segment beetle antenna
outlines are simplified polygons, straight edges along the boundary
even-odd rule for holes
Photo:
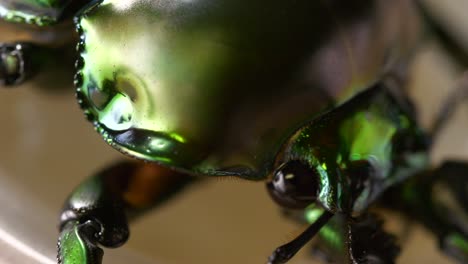
[[[292,241],[277,248],[269,258],[268,260],[268,264],[276,264],[285,263],[291,259],[302,247],[314,237],[317,233],[331,218],[334,214],[326,210],[321,216],[302,233]]]

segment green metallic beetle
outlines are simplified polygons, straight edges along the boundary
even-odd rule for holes
[[[456,104],[450,100],[431,133],[420,130],[413,106],[406,94],[407,68],[425,35],[424,22],[428,23],[449,50],[456,50],[456,43],[427,15],[418,2],[408,0],[298,1],[258,0],[249,2],[237,0],[112,0],[96,1],[74,0],[1,0],[0,17],[8,22],[3,27],[17,26],[18,38],[0,45],[0,80],[6,85],[17,84],[48,69],[44,64],[55,60],[66,65],[70,60],[63,53],[72,43],[78,43],[75,82],[78,101],[86,116],[109,145],[126,154],[152,163],[144,164],[123,162],[102,171],[79,186],[68,199],[61,215],[58,263],[102,263],[102,250],[97,246],[118,247],[126,241],[129,233],[127,221],[151,207],[163,202],[193,180],[189,175],[234,176],[250,180],[267,182],[267,189],[273,199],[287,210],[302,209],[310,227],[293,241],[276,249],[267,263],[285,263],[317,233],[320,241],[315,248],[328,261],[358,263],[393,263],[398,254],[395,238],[384,231],[380,220],[367,212],[368,207],[378,201],[384,206],[397,209],[426,225],[439,238],[442,249],[461,262],[468,262],[467,181],[468,163],[448,162],[436,169],[429,168],[428,155],[434,136]],[[439,184],[453,197],[454,203],[446,204],[431,193]],[[79,36],[69,33],[72,16]]]

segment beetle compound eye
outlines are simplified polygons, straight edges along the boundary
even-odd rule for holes
[[[318,187],[318,176],[315,170],[302,162],[295,160],[286,163],[279,167],[275,172],[272,180],[267,183],[267,188],[273,199],[281,205],[290,208],[303,208],[309,205],[315,201]]]

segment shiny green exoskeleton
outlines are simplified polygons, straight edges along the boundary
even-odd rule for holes
[[[390,44],[411,33],[401,29],[403,25],[394,24],[394,17],[378,18],[375,10],[395,9],[405,4],[365,3],[352,3],[342,6],[335,4],[329,6],[319,1],[300,1],[286,5],[281,1],[259,1],[247,4],[233,1],[159,1],[152,3],[137,1],[123,4],[119,1],[105,1],[88,8],[77,23],[81,41],[78,47],[80,55],[77,77],[78,99],[85,112],[108,143],[123,152],[142,159],[153,161],[205,175],[235,175],[261,180],[269,171],[271,163],[281,144],[300,125],[330,106],[369,86],[384,74],[385,66],[404,62],[412,44],[403,42],[397,47]],[[353,38],[362,31],[375,41],[358,47]],[[318,66],[330,62],[340,79],[335,78]],[[373,55],[358,63],[352,58],[370,50]],[[337,53],[344,56],[339,62],[333,62]],[[379,24],[359,25],[375,19]],[[356,13],[345,12],[352,7]],[[335,22],[338,15],[341,21]]]
[[[466,180],[445,180],[445,170],[456,167],[452,174],[468,171],[466,164],[448,165],[437,170],[428,169],[428,152],[434,135],[421,130],[414,109],[405,92],[407,68],[423,37],[422,19],[415,1],[405,0],[390,1],[374,0],[338,2],[301,0],[297,1],[261,0],[247,2],[238,0],[28,1],[5,1],[0,1],[0,17],[10,22],[26,22],[35,26],[23,30],[30,32],[38,27],[59,28],[52,36],[62,36],[62,30],[73,15],[78,34],[61,44],[78,43],[75,81],[79,105],[107,143],[123,153],[153,163],[144,165],[125,162],[108,168],[82,184],[67,200],[60,218],[59,263],[101,263],[102,251],[97,245],[115,247],[125,243],[129,234],[127,221],[147,208],[167,199],[193,180],[189,175],[235,176],[251,180],[265,180],[271,197],[286,209],[303,209],[311,226],[295,240],[278,248],[269,259],[269,263],[285,263],[318,232],[322,242],[319,247],[332,261],[360,263],[372,260],[387,263],[394,262],[398,252],[394,239],[384,231],[378,219],[366,213],[369,206],[382,197],[393,202],[386,205],[405,204],[419,209],[403,211],[428,226],[440,238],[443,249],[462,262],[468,260],[466,211],[455,209],[432,198],[432,188],[440,183],[456,195],[454,200],[460,204],[467,200],[463,190],[455,186],[466,185]],[[33,72],[30,67],[40,71],[44,49],[54,54],[56,38],[42,39],[30,37],[27,41],[0,45],[0,79],[7,85],[19,83]],[[443,210],[454,213],[459,220],[445,220]],[[421,195],[407,195],[408,190]]]

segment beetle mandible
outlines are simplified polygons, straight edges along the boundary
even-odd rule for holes
[[[0,16],[6,21],[20,24],[27,37],[1,44],[0,79],[5,85],[17,84],[47,69],[44,58],[56,57],[59,49],[78,42],[75,81],[78,101],[86,116],[106,141],[117,150],[136,158],[162,165],[170,170],[149,164],[121,163],[99,173],[78,187],[66,202],[61,217],[58,262],[63,263],[101,263],[102,251],[98,246],[117,247],[128,239],[127,213],[135,210],[143,203],[159,203],[191,181],[187,174],[214,176],[234,176],[250,180],[267,182],[267,189],[273,199],[286,209],[304,209],[311,225],[299,237],[275,250],[268,263],[285,263],[307,242],[322,229],[329,228],[335,233],[335,241],[321,234],[321,251],[340,252],[340,257],[329,255],[330,260],[358,263],[370,261],[394,262],[398,251],[393,238],[382,229],[380,222],[365,210],[379,198],[385,197],[391,207],[399,203],[420,208],[411,213],[435,232],[445,251],[461,261],[467,261],[466,223],[444,218],[430,194],[435,183],[442,182],[462,204],[467,198],[460,186],[467,185],[459,176],[468,170],[466,163],[448,162],[438,169],[429,169],[427,155],[433,138],[443,119],[429,132],[422,131],[411,103],[405,93],[407,67],[424,34],[419,6],[415,1],[305,1],[254,1],[248,4],[233,0],[123,1],[12,1],[4,0],[0,5]],[[74,37],[66,23],[73,17],[78,34]],[[417,198],[401,195],[408,187],[421,194]],[[142,182],[155,188],[140,188]],[[133,197],[138,193],[144,202]]]

